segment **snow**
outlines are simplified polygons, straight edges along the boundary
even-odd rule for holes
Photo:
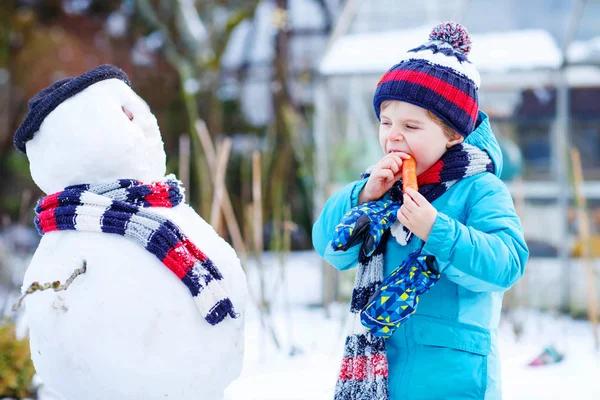
[[[242,317],[234,319],[228,318],[213,327],[205,320],[196,305],[210,289],[206,289],[195,299],[179,278],[142,246],[124,237],[99,232],[101,213],[107,206],[100,200],[93,204],[97,210],[76,221],[77,226],[87,226],[83,232],[57,231],[43,236],[22,280],[25,291],[34,282],[65,281],[75,269],[87,265],[86,272],[75,278],[67,290],[58,292],[49,290],[26,297],[24,303],[33,364],[41,379],[69,399],[101,400],[174,398],[180,400],[203,398],[209,400],[221,399],[223,390],[239,375],[242,366],[246,293],[245,277],[235,251],[185,203],[173,208],[157,208],[152,210],[175,223],[215,264],[224,278],[218,282]],[[33,180],[45,193],[54,193],[71,184],[111,182],[115,179],[126,178],[149,182],[160,180],[165,172],[165,155],[158,125],[147,104],[121,80],[107,79],[92,85],[62,103],[47,116],[35,136],[26,146]],[[125,109],[135,117],[131,120],[123,113]]]
[[[326,23],[325,16],[318,2],[313,0],[289,0],[288,12],[289,24],[291,29],[323,29]]]
[[[201,301],[202,295],[194,300],[185,285],[152,254],[136,243],[120,236],[94,232],[61,231],[48,234],[43,237],[24,278],[26,288],[33,281],[41,282],[64,281],[85,258],[88,267],[86,272],[75,279],[70,287],[63,292],[47,291],[30,296],[24,301],[29,328],[33,362],[41,378],[68,399],[120,399],[143,398],[149,400],[167,396],[181,400],[199,398],[217,400],[225,387],[240,374],[243,355],[243,318],[224,320],[216,326],[209,325],[198,311],[195,301]],[[180,205],[171,209],[164,208],[156,211],[179,226],[191,240],[199,246],[217,266],[224,277],[220,283],[236,308],[243,315],[246,298],[244,277],[233,249],[187,205]]]
[[[381,74],[399,61],[405,52],[426,42],[431,28],[427,26],[413,29],[370,33],[344,35],[336,41],[322,59],[319,69],[323,75],[366,74]],[[516,70],[553,69],[560,66],[562,59],[558,45],[547,31],[538,29],[522,30],[471,35],[473,47],[468,59],[482,72],[496,72]]]
[[[569,45],[567,53],[567,58],[570,63],[592,63],[597,64],[600,60],[600,36],[598,36],[585,41],[575,41]]]
[[[278,352],[260,326],[256,310],[248,316],[246,331],[246,353],[241,377],[232,383],[226,391],[224,400],[331,400],[342,354],[343,334],[341,327],[341,319],[346,310],[346,305],[334,305],[332,318],[327,318],[321,309],[313,310],[294,308],[289,316],[280,311],[275,313],[277,331],[283,336],[284,350]],[[593,350],[592,330],[589,323],[537,312],[526,312],[527,318],[523,336],[517,340],[507,319],[503,320],[500,333],[500,349],[502,365],[503,397],[512,400],[559,399],[576,398],[580,400],[591,400],[600,398],[600,354]],[[562,346],[561,351],[566,350],[566,357],[561,363],[537,367],[527,367],[528,363],[542,351],[543,347],[554,342]],[[292,356],[288,354],[292,346],[301,349],[300,353]],[[289,326],[288,319],[293,320],[293,327]]]
[[[234,70],[241,67],[243,62],[247,62],[252,65],[270,64],[274,56],[274,40],[277,32],[273,22],[276,9],[275,3],[271,1],[261,1],[257,8],[254,20],[241,22],[233,31],[222,58],[221,64],[224,69]],[[289,29],[298,30],[315,30],[324,29],[326,24],[325,16],[321,6],[315,0],[290,0],[286,15]],[[340,7],[330,0],[326,6],[330,13]]]
[[[150,182],[161,179],[165,173],[165,155],[163,143],[155,116],[151,112],[146,102],[135,93],[120,79],[109,79],[98,82],[64,101],[45,118],[38,131],[26,145],[31,175],[35,183],[47,194],[58,192],[70,185],[85,183],[101,183],[125,177],[134,177],[144,182]],[[134,118],[131,122],[122,111],[122,105],[133,114]]]
[[[201,46],[208,40],[209,34],[202,20],[199,15],[193,0],[179,0],[179,5],[177,15],[177,25],[181,27],[185,27],[185,33],[189,35],[196,45]]]
[[[502,363],[504,399],[561,399],[576,398],[582,400],[600,399],[600,353],[594,349],[593,343],[592,326],[586,321],[575,321],[568,317],[532,311],[526,311],[518,318],[524,325],[524,332],[521,338],[517,341],[507,318],[503,322],[500,339],[500,348]],[[537,367],[528,367],[527,364],[540,353],[543,347],[553,343],[559,351],[566,355],[561,363]]]
[[[276,255],[266,254],[263,259],[264,273],[268,278],[269,298],[274,304],[272,317],[267,319],[273,326],[281,345],[281,351],[276,348],[270,335],[262,328],[257,307],[249,307],[246,317],[245,356],[242,375],[227,388],[224,400],[331,400],[341,358],[345,333],[342,328],[347,312],[348,304],[335,303],[328,309],[329,317],[323,308],[307,306],[320,300],[321,278],[320,258],[312,251],[290,253],[282,268]],[[574,398],[581,400],[600,399],[600,353],[594,349],[591,325],[586,321],[574,320],[566,316],[526,309],[504,312],[500,327],[499,344],[502,366],[503,398],[513,400],[548,400]],[[527,366],[545,347],[551,345],[566,356],[561,363],[537,367]],[[252,287],[257,288],[259,270],[255,262],[248,262],[245,269]],[[38,400],[59,400],[48,387]],[[522,326],[522,334],[516,338],[514,327]],[[285,270],[285,282],[276,283]]]
[[[110,14],[106,21],[105,26],[107,31],[111,37],[118,38],[122,38],[127,33],[128,25],[128,18],[126,14],[120,11],[117,11]]]
[[[272,340],[262,327],[257,309],[253,306],[247,313],[245,355],[242,375],[227,388],[224,400],[332,400],[345,337],[342,326],[347,313],[347,304],[334,303],[329,309],[329,317],[322,308],[306,307],[319,299],[321,287],[321,272],[319,258],[314,252],[294,252],[289,256],[284,268],[287,279],[270,298],[274,301],[273,325],[281,344],[281,350],[277,350]],[[499,345],[502,364],[503,398],[514,400],[547,400],[573,398],[588,400],[600,398],[600,353],[594,350],[591,324],[586,321],[573,320],[569,317],[533,310],[518,310],[514,312],[505,312],[500,326]],[[566,356],[560,363],[538,367],[527,366],[545,347],[552,345]],[[264,274],[271,279],[267,287],[271,288],[281,270],[274,255],[267,255],[264,261],[268,266]],[[258,271],[254,263],[248,263],[246,269],[249,282],[256,285]],[[517,339],[513,326],[522,326],[522,334]],[[287,301],[283,298],[285,293],[288,297]]]

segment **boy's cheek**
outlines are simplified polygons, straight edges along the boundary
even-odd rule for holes
[[[386,146],[385,138],[382,138],[380,134],[379,141],[379,143],[382,150],[382,154],[383,152],[385,156],[385,144]]]

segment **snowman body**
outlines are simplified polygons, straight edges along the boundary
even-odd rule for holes
[[[172,208],[154,207],[150,209],[173,221],[193,243],[212,260],[223,276],[221,283],[239,315],[236,319],[228,317],[214,326],[210,325],[198,310],[188,289],[158,258],[133,240],[119,235],[101,232],[55,231],[44,235],[25,275],[23,291],[33,282],[65,281],[85,263],[87,271],[75,278],[67,290],[56,292],[49,290],[32,294],[25,299],[26,313],[29,324],[32,360],[42,380],[69,400],[196,399],[222,399],[225,388],[240,374],[243,356],[244,307],[247,295],[245,276],[235,251],[197,214],[185,203]],[[62,103],[46,117],[38,133],[26,144],[33,179],[48,195],[70,185],[84,183],[100,183],[122,178],[149,182],[161,179],[165,172],[165,155],[156,120],[145,103],[122,80],[110,79],[95,83]]]

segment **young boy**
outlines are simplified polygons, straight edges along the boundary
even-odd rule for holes
[[[379,140],[384,156],[373,167],[369,177],[350,184],[329,199],[313,228],[313,244],[318,253],[340,271],[359,265],[351,311],[357,315],[364,304],[365,283],[379,268],[384,279],[415,251],[434,256],[436,269],[442,275],[429,292],[421,295],[416,313],[402,323],[388,340],[377,338],[355,325],[346,342],[346,352],[336,390],[336,399],[501,399],[498,329],[503,293],[522,276],[528,256],[528,251],[510,193],[499,178],[502,167],[502,155],[486,114],[478,110],[479,74],[467,58],[471,41],[462,25],[446,22],[435,27],[427,43],[410,51],[381,78],[374,95],[375,112],[380,122]],[[402,203],[390,235],[384,234],[375,252],[368,256],[361,252],[362,246],[356,245],[344,251],[336,251],[331,244],[335,228],[349,211],[360,205],[368,207],[397,189],[403,161],[410,157],[416,159],[419,191],[410,189],[396,197]]]

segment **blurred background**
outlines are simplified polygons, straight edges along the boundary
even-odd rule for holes
[[[58,399],[35,376],[28,359],[26,324],[21,322],[22,310],[13,313],[24,273],[40,238],[32,223],[35,203],[43,195],[30,177],[28,159],[13,148],[12,136],[27,112],[27,101],[43,88],[62,77],[75,76],[102,63],[116,64],[129,75],[134,90],[148,102],[161,127],[169,169],[185,183],[189,203],[236,248],[247,273],[251,295],[245,364],[242,376],[228,388],[226,399],[331,399],[342,351],[345,320],[355,272],[339,272],[322,262],[311,247],[311,227],[327,198],[380,157],[372,95],[379,78],[406,51],[424,42],[433,24],[450,19],[466,25],[474,45],[469,58],[481,71],[480,108],[488,114],[505,156],[504,182],[510,187],[532,256],[523,279],[505,294],[501,334],[504,396],[508,399],[600,399],[600,360],[597,334],[600,260],[600,23],[600,0],[59,0],[1,0],[0,9],[0,312],[5,320],[0,326],[0,397]],[[224,189],[223,199],[214,195]]]

